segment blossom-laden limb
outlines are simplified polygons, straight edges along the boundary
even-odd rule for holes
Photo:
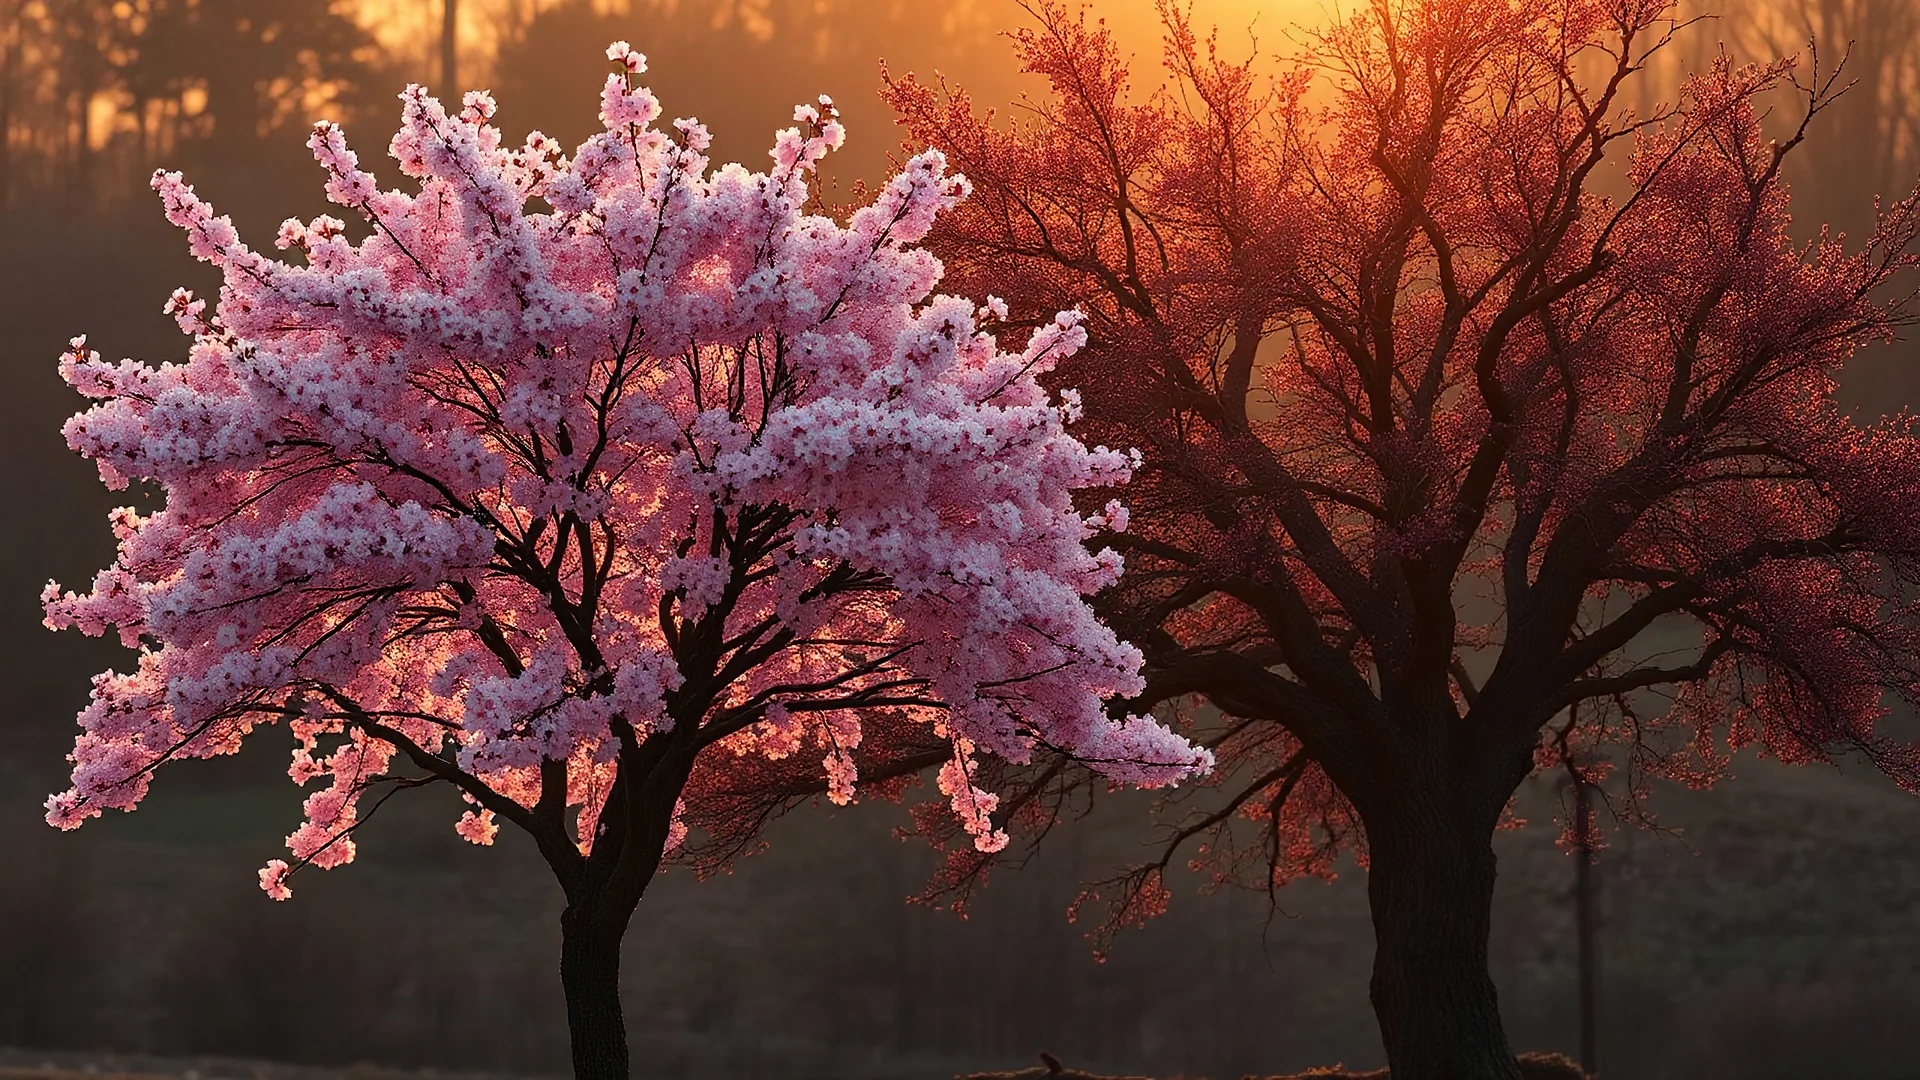
[[[1075,755],[1115,782],[1160,787],[1207,769],[1209,753],[1153,722],[1105,706],[1141,691],[1140,655],[1096,619],[1085,598],[1119,578],[1120,555],[1087,543],[1120,512],[1079,513],[1075,492],[1125,482],[1138,459],[1070,436],[1073,405],[1036,381],[1086,341],[1078,313],[1053,315],[1012,352],[979,327],[999,307],[933,294],[942,266],[916,243],[969,192],[938,151],[920,154],[845,223],[807,211],[813,170],[845,137],[830,99],[797,108],[763,172],[707,162],[707,131],[694,119],[660,130],[641,55],[618,42],[599,105],[605,128],[568,154],[538,131],[511,147],[491,124],[492,98],[469,92],[456,112],[411,86],[390,148],[412,190],[384,190],[331,123],[309,139],[332,201],[365,223],[360,241],[338,217],[286,222],[276,240],[292,261],[256,252],[174,172],[152,182],[194,255],[224,274],[216,309],[182,290],[166,306],[193,341],[186,363],[107,363],[76,338],[61,371],[94,404],[64,429],[109,485],[158,484],[166,505],[152,515],[115,511],[119,556],[83,593],[46,589],[47,624],[117,634],[140,653],[135,671],[98,676],[73,755],[73,787],[49,800],[49,822],[68,829],[108,808],[133,809],[165,761],[234,753],[257,726],[285,722],[297,739],[291,778],[320,786],[261,887],[282,900],[297,869],[351,861],[358,829],[395,790],[444,783],[468,803],[456,832],[484,845],[507,823],[531,834],[569,895],[568,964],[596,969],[664,857],[737,850],[765,818],[766,799],[821,780],[834,803],[945,762],[941,788],[982,850],[1004,842],[975,755],[1027,762],[1038,748]]]

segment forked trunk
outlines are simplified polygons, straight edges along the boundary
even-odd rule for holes
[[[1490,820],[1483,829],[1476,821],[1483,815],[1457,812],[1443,800],[1410,800],[1386,821],[1368,821],[1369,899],[1377,940],[1370,994],[1387,1051],[1391,1080],[1519,1080],[1521,1073],[1505,1034],[1487,961],[1495,867]]]
[[[562,915],[561,978],[565,995],[574,1076],[579,1080],[628,1080],[630,1072],[629,1055],[620,997],[620,950],[624,920],[614,927],[592,909],[571,903]]]

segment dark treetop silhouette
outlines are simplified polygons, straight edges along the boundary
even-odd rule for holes
[[[887,92],[915,141],[943,149],[977,191],[931,235],[953,281],[1004,289],[1016,322],[1082,301],[1092,342],[1059,376],[1085,390],[1090,429],[1146,455],[1132,492],[1127,575],[1102,608],[1147,655],[1148,691],[1125,707],[1173,706],[1222,760],[1215,784],[1178,803],[1164,857],[1098,887],[1112,926],[1151,916],[1166,903],[1162,871],[1190,839],[1197,867],[1270,887],[1330,868],[1343,845],[1365,861],[1377,942],[1371,993],[1395,1080],[1517,1077],[1486,966],[1496,830],[1519,783],[1538,768],[1571,766],[1594,783],[1615,763],[1628,810],[1653,774],[1706,784],[1747,744],[1792,763],[1859,751],[1909,789],[1920,787],[1917,749],[1877,731],[1891,701],[1920,699],[1920,447],[1906,418],[1855,425],[1830,402],[1833,373],[1860,345],[1888,338],[1911,310],[1889,285],[1913,264],[1914,200],[1887,205],[1863,246],[1791,242],[1781,164],[1843,85],[1812,57],[1744,68],[1720,57],[1653,116],[1627,113],[1622,89],[1678,29],[1653,0],[1379,0],[1307,41],[1310,60],[1270,81],[1197,37],[1177,6],[1166,4],[1168,87],[1130,93],[1127,65],[1105,30],[1045,0],[1014,45],[1052,90],[1005,124],[977,114],[965,93],[890,78]],[[1000,789],[1016,824],[1042,831],[1076,788],[1073,770],[1050,764]],[[1781,84],[1799,89],[1806,119],[1779,142],[1762,137],[1753,101]],[[943,884],[963,891],[991,859],[959,850]]]
[[[282,150],[297,149],[300,129],[322,109],[335,116],[367,103],[380,59],[372,38],[333,0],[144,0],[119,4],[88,0],[11,0],[0,6],[0,211],[36,203],[85,208],[90,217],[121,204],[157,162],[210,161],[229,174],[251,176],[283,159]]]

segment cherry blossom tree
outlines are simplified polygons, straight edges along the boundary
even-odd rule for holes
[[[1166,88],[1142,94],[1110,35],[1051,0],[1037,0],[1016,49],[1052,89],[1007,123],[977,113],[964,92],[900,77],[886,91],[916,142],[941,148],[974,182],[976,194],[928,239],[957,281],[1004,290],[1013,322],[1042,322],[1068,298],[1084,304],[1091,343],[1056,376],[1082,388],[1091,431],[1146,454],[1131,491],[1125,579],[1095,603],[1146,655],[1147,687],[1130,706],[1179,714],[1222,763],[1209,782],[1167,797],[1160,856],[1093,889],[1113,927],[1158,913],[1168,899],[1162,871],[1184,856],[1213,883],[1272,889],[1353,851],[1365,868],[1378,945],[1370,987],[1394,1080],[1517,1077],[1487,965],[1496,830],[1525,777],[1561,768],[1631,819],[1653,776],[1709,784],[1743,746],[1795,764],[1853,752],[1920,791],[1920,751],[1880,725],[1894,705],[1920,703],[1920,443],[1909,417],[1856,423],[1832,403],[1833,375],[1859,346],[1889,338],[1913,311],[1898,278],[1915,266],[1916,201],[1885,204],[1864,241],[1792,242],[1781,166],[1845,84],[1819,54],[1753,67],[1720,59],[1653,115],[1633,115],[1622,87],[1680,30],[1660,0],[1376,0],[1303,40],[1305,59],[1274,74],[1232,59],[1167,3]],[[1010,821],[1037,836],[1084,787],[1073,765],[1042,758],[995,783]],[[1779,87],[1798,91],[1805,117],[1768,140],[1754,99]],[[943,885],[964,890],[992,856],[956,848]]]
[[[162,763],[238,752],[256,727],[284,722],[297,740],[289,775],[316,790],[261,887],[284,900],[298,871],[352,861],[358,828],[397,790],[445,784],[467,801],[458,835],[489,845],[503,821],[528,833],[565,891],[561,964],[577,1076],[629,1074],[617,983],[621,935],[663,859],[731,850],[763,820],[757,794],[821,792],[837,804],[937,765],[940,791],[980,851],[1006,843],[978,757],[1067,753],[1117,783],[1162,786],[1210,767],[1210,755],[1146,717],[1109,714],[1104,698],[1140,694],[1139,654],[1096,620],[1084,597],[1117,579],[1121,557],[1085,542],[1123,517],[1118,504],[1083,517],[1071,493],[1126,480],[1130,456],[1070,437],[1077,399],[1035,381],[1085,340],[1079,316],[1066,311],[1003,353],[971,302],[930,294],[942,267],[914,243],[968,192],[937,150],[919,155],[845,224],[808,210],[808,177],[844,134],[829,100],[798,108],[765,173],[708,165],[706,129],[690,119],[659,132],[642,55],[616,42],[596,133],[569,156],[541,133],[504,145],[486,93],[468,93],[457,115],[412,86],[391,151],[416,191],[381,190],[332,124],[310,137],[331,199],[367,223],[358,244],[340,219],[287,220],[276,241],[293,262],[254,251],[173,172],[153,177],[168,217],[224,276],[216,309],[180,290],[166,307],[193,342],[185,364],[106,363],[76,338],[62,374],[95,404],[64,429],[109,485],[158,484],[165,508],[111,516],[120,554],[84,594],[46,589],[47,621],[138,648],[135,669],[98,675],[73,754],[73,787],[47,803],[56,827],[139,804]]]

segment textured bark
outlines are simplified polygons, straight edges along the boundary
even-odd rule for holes
[[[1480,827],[1481,816],[1417,794],[1406,797],[1387,822],[1368,822],[1370,906],[1376,933],[1376,955],[1370,991],[1394,1080],[1519,1080],[1522,1074],[1503,1027],[1488,966],[1488,948],[1495,869],[1491,821]]]
[[[562,915],[561,977],[566,1001],[573,1069],[576,1080],[627,1080],[630,1074],[629,1055],[620,997],[619,979],[621,928],[608,926],[600,913],[583,904],[571,903]]]

